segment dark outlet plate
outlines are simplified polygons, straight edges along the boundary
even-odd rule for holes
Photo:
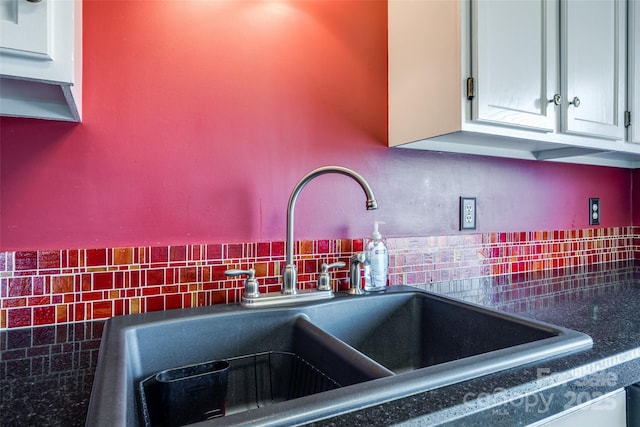
[[[589,225],[600,225],[600,218],[601,214],[600,207],[600,198],[589,198]]]

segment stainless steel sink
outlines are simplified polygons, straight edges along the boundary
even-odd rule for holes
[[[145,425],[138,392],[141,382],[164,370],[218,361],[231,361],[226,415],[206,421],[204,425],[229,425],[245,423],[258,423],[264,425],[290,425],[322,419],[341,413],[543,359],[562,355],[592,347],[592,339],[581,333],[503,313],[406,287],[393,287],[383,294],[358,296],[339,295],[333,300],[279,308],[247,309],[237,306],[215,306],[112,318],[107,323],[103,337],[86,426]],[[330,380],[331,386],[290,394],[287,389],[313,380],[298,378],[288,363],[271,362],[275,373],[261,368],[250,357],[265,354],[290,355]],[[244,360],[249,362],[243,362],[234,374],[234,360]],[[281,390],[265,396],[263,389]],[[249,366],[252,370],[248,376],[242,370]],[[286,380],[276,384],[275,377]]]

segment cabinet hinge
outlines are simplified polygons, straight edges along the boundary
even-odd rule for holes
[[[624,119],[624,123],[625,127],[627,127],[631,126],[631,112],[629,111],[625,111]]]
[[[474,90],[474,78],[472,77],[468,77],[466,81],[466,92],[467,98],[469,101],[473,99],[475,95]]]

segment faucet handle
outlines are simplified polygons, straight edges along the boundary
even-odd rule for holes
[[[258,283],[255,277],[255,269],[251,268],[247,270],[235,269],[230,269],[225,271],[225,275],[229,277],[247,275],[247,279],[245,280],[244,287],[245,289],[244,298],[258,298],[260,295],[258,288]]]
[[[346,264],[343,262],[336,262],[331,264],[323,263],[321,266],[321,272],[318,278],[317,285],[317,289],[321,291],[331,291],[332,289],[330,283],[330,276],[327,270],[334,268],[340,268],[345,267]]]

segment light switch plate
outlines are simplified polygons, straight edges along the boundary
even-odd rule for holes
[[[460,197],[460,230],[476,230],[476,197]]]

